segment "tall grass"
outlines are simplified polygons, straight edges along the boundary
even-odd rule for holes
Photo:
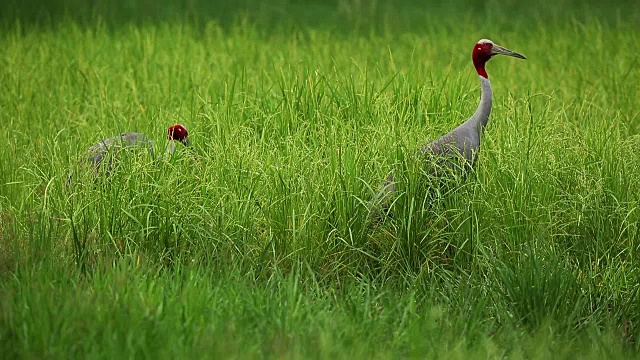
[[[49,22],[35,22],[26,6],[3,15],[5,31],[0,36],[0,110],[5,136],[0,145],[0,348],[11,357],[201,357],[219,356],[348,357],[607,357],[635,354],[640,310],[637,257],[640,244],[638,179],[640,175],[638,100],[639,94],[637,9],[623,12],[559,1],[526,17],[521,9],[489,3],[480,10],[462,2],[447,8],[406,3],[363,5],[358,2],[258,5],[247,2],[245,12],[228,12],[227,22],[212,20],[210,7],[185,18],[160,16],[143,21],[114,5],[112,13],[64,5],[48,9]],[[477,79],[469,60],[471,44],[484,36],[526,55],[526,61],[497,57],[487,65],[494,89],[494,106],[475,173],[435,199],[424,187],[422,168],[412,157],[419,146],[456,126],[474,111],[479,98]],[[125,155],[110,180],[96,179],[77,164],[86,149],[100,139],[126,131],[141,131],[162,147],[167,126],[177,122],[187,125],[193,145],[159,162],[147,156]],[[387,174],[393,170],[402,181],[390,219],[372,225],[368,205]],[[67,182],[69,170],[78,175],[71,186]],[[356,13],[365,20],[343,23]],[[355,10],[360,6],[372,6],[370,13]],[[274,15],[285,8],[288,20]],[[174,6],[203,6],[198,1]]]

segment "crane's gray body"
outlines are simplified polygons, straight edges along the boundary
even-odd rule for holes
[[[91,163],[97,168],[100,166],[107,156],[113,156],[120,150],[125,147],[135,147],[146,148],[152,156],[154,152],[153,146],[153,142],[144,135],[140,133],[132,132],[124,132],[119,135],[102,140],[89,148],[85,157],[85,160]],[[110,159],[109,168],[111,165],[113,159]]]
[[[153,157],[155,152],[154,147],[154,143],[143,134],[134,132],[123,132],[120,135],[104,139],[95,144],[88,149],[86,155],[83,156],[81,163],[89,165],[97,172],[103,174],[108,177],[113,169],[114,162],[117,158],[119,153],[125,149],[137,151],[146,151],[149,155]],[[160,161],[165,154],[170,155],[174,153],[176,149],[176,144],[174,140],[169,140],[164,153],[155,160]],[[68,183],[72,184],[72,173],[70,173]]]
[[[472,169],[475,163],[480,146],[482,133],[483,134],[491,112],[492,100],[492,94],[491,85],[489,79],[479,75],[481,84],[481,99],[477,109],[471,117],[450,132],[433,141],[429,142],[419,149],[418,156],[425,158],[425,160],[431,162],[432,167],[429,172],[433,175],[437,166],[459,167],[462,162],[463,168],[462,176],[465,176],[468,171]],[[387,210],[390,196],[396,189],[393,173],[387,177],[382,188],[379,192],[377,198],[385,211]]]

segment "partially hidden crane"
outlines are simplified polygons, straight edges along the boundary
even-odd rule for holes
[[[97,172],[109,176],[112,170],[114,161],[120,151],[126,148],[130,148],[147,150],[150,155],[154,156],[154,143],[143,134],[135,132],[124,132],[119,135],[101,140],[89,148],[83,157],[81,163],[90,165]],[[181,142],[185,147],[190,145],[187,128],[180,124],[171,125],[167,130],[167,143],[165,152],[159,156],[161,157],[165,154],[174,154],[176,147],[176,142]],[[69,179],[69,183],[73,182],[71,173]]]
[[[481,140],[491,112],[492,102],[492,88],[485,67],[486,63],[495,55],[505,55],[521,59],[527,59],[522,55],[500,46],[487,39],[481,39],[474,45],[472,53],[472,61],[479,76],[481,88],[481,95],[480,102],[475,112],[470,118],[448,133],[434,140],[429,142],[419,149],[418,155],[430,161],[432,166],[429,170],[430,175],[439,176],[438,171],[444,166],[445,170],[460,167],[464,176],[472,169],[478,156]],[[386,179],[376,198],[376,207],[386,213],[388,212],[392,195],[396,190],[396,185],[393,173],[386,178]]]

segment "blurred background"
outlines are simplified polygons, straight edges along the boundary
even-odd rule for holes
[[[519,27],[524,18],[534,22],[565,22],[571,19],[586,20],[595,18],[605,23],[631,19],[640,25],[640,7],[637,0],[600,1],[560,0],[525,1],[515,0],[488,0],[484,1],[468,0],[297,0],[247,0],[225,1],[190,0],[55,0],[3,0],[0,4],[0,19],[5,25],[19,23],[23,26],[54,26],[62,21],[71,20],[81,25],[92,25],[97,22],[108,27],[115,27],[127,24],[137,24],[184,21],[203,25],[212,21],[223,27],[227,27],[242,19],[262,26],[264,31],[274,28],[304,26],[327,27],[339,30],[371,32],[388,30],[412,32],[421,32],[420,24],[427,19],[432,22],[442,20],[445,25],[462,21],[479,25],[499,23],[508,28],[511,21]]]

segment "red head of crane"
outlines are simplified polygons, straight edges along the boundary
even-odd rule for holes
[[[472,52],[472,60],[478,74],[483,77],[489,79],[484,65],[495,55],[505,55],[523,59],[527,59],[522,55],[495,44],[490,40],[486,39],[482,39],[476,43]]]
[[[188,131],[182,124],[176,124],[169,127],[167,131],[167,140],[174,140],[178,141],[182,143],[186,146],[189,146],[190,142],[188,136]]]

